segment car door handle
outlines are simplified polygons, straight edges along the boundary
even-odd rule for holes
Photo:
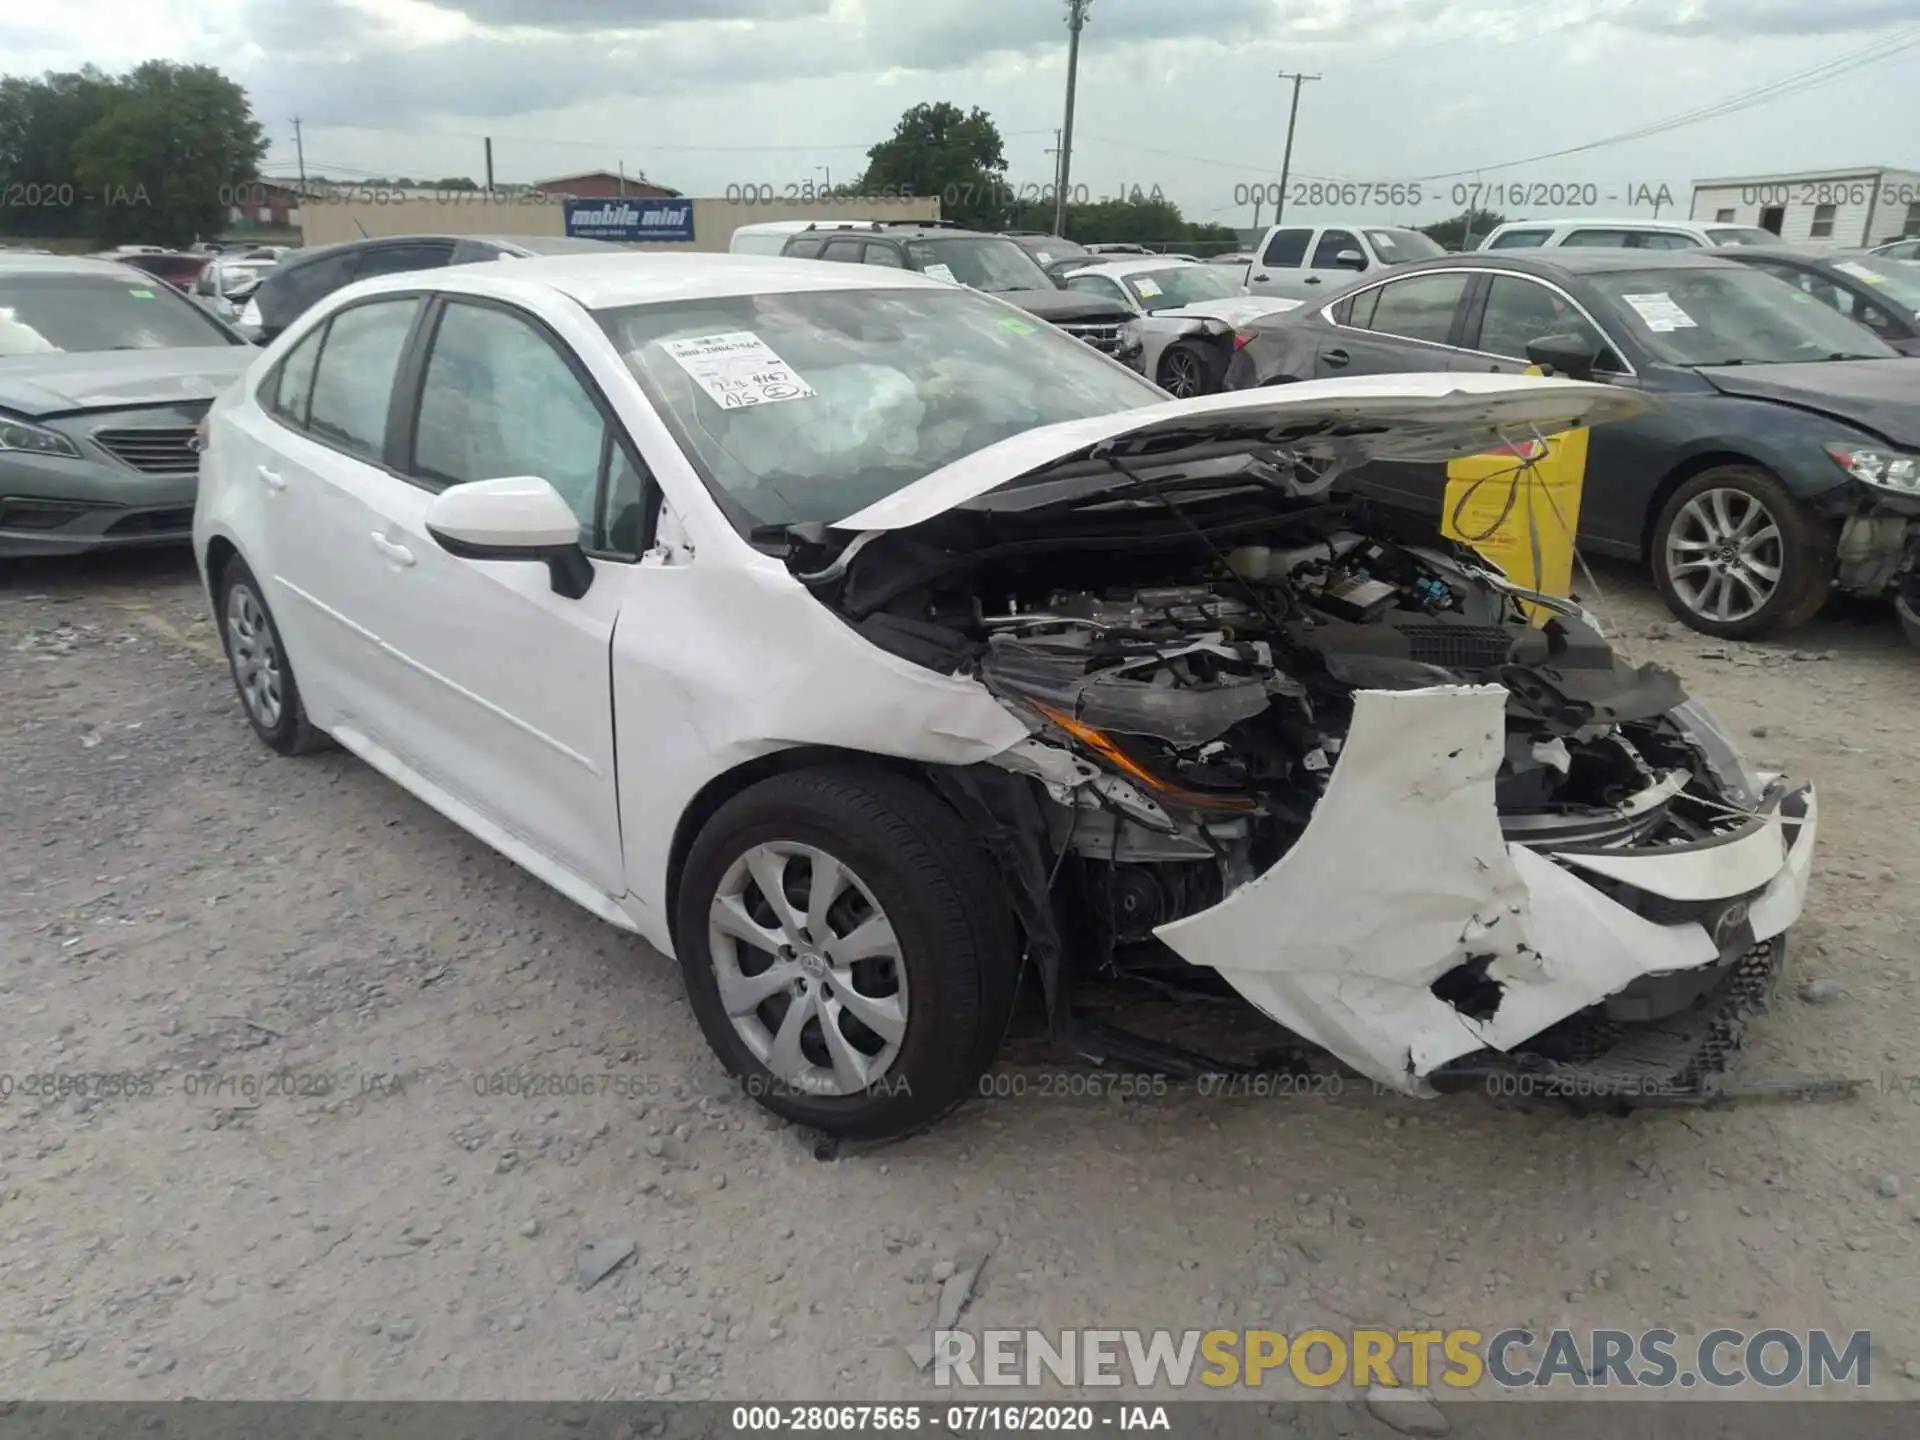
[[[1342,368],[1350,363],[1350,354],[1343,349],[1334,349],[1324,353],[1322,357],[1324,363],[1333,368]]]
[[[1310,275],[1304,278],[1304,283],[1311,284],[1319,284],[1323,282],[1320,277],[1316,275]]]
[[[1253,277],[1256,281],[1265,282],[1271,278],[1267,273],[1260,273]]]
[[[412,551],[404,546],[388,540],[378,532],[373,532],[370,537],[375,548],[389,559],[404,567],[412,566],[416,561]]]
[[[262,465],[256,468],[257,477],[272,489],[277,491],[286,489],[287,483],[284,476]]]

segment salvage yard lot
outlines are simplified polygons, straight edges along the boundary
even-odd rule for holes
[[[764,1116],[729,1086],[698,1033],[673,964],[588,916],[346,754],[278,760],[249,733],[184,555],[13,565],[0,584],[0,1202],[0,1390],[13,1397],[892,1397],[924,1393],[902,1347],[930,1321],[937,1277],[972,1253],[989,1255],[968,1327],[1644,1326],[1871,1329],[1876,1394],[1920,1393],[1920,1114],[1914,805],[1920,801],[1919,664],[1884,613],[1832,614],[1777,646],[1730,645],[1672,626],[1641,581],[1611,568],[1603,613],[1630,656],[1672,664],[1760,761],[1819,783],[1823,826],[1809,913],[1791,937],[1789,980],[1735,1079],[1839,1075],[1870,1081],[1854,1099],[1580,1118],[1551,1103],[1471,1096],[1419,1104],[1350,1084],[1337,1096],[1084,1095],[1028,1064],[1025,1094],[977,1100],[925,1137],[823,1163],[807,1135]],[[638,1251],[588,1289],[575,1276],[582,1245]]]

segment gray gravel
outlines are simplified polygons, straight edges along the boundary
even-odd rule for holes
[[[0,1112],[0,1392],[16,1398],[902,1397],[929,1393],[905,1350],[976,1257],[989,1256],[964,1315],[967,1327],[1587,1325],[1871,1328],[1885,1385],[1920,1372],[1920,1212],[1899,1181],[1920,1169],[1914,937],[1920,917],[1912,874],[1920,747],[1911,706],[1920,666],[1885,616],[1826,618],[1786,646],[1730,646],[1668,624],[1637,580],[1608,570],[1609,614],[1636,655],[1675,664],[1764,761],[1819,780],[1825,813],[1813,903],[1796,939],[1794,984],[1813,982],[1761,1021],[1746,1073],[1871,1077],[1856,1100],[1580,1119],[1552,1105],[1474,1096],[1423,1105],[1348,1091],[1314,1098],[1010,1098],[973,1103],[925,1138],[832,1162],[734,1093],[701,1042],[671,963],[593,920],[346,755],[276,759],[247,732],[184,560],[165,556],[6,568],[0,590],[0,1029],[11,1087]],[[585,1289],[579,1255],[588,1244],[635,1250]],[[1343,1394],[1364,1427],[1368,1396]]]

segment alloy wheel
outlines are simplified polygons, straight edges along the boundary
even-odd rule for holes
[[[1187,350],[1175,350],[1163,360],[1163,388],[1177,398],[1188,398],[1202,393],[1204,386],[1201,364],[1197,356]]]
[[[279,725],[284,710],[280,659],[270,623],[256,595],[248,585],[241,583],[231,586],[226,605],[227,639],[234,672],[244,702],[258,726],[271,731]]]
[[[1717,488],[1704,491],[1684,504],[1674,518],[1664,548],[1665,565],[1675,595],[1693,613],[1725,624],[1750,619],[1773,598],[1781,579],[1784,561],[1783,537],[1778,522],[1759,499],[1738,489]]]
[[[811,845],[768,841],[751,847],[731,864],[710,905],[708,946],[722,1005],[739,1038],[778,1081],[812,1096],[849,1096],[865,1091],[886,1075],[898,1059],[908,1019],[907,971],[894,927],[861,878],[837,858]]]

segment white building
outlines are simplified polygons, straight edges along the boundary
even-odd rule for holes
[[[1694,181],[1690,218],[1696,221],[1727,222],[1756,226],[1777,233],[1785,243],[1840,248],[1871,246],[1903,236],[1920,235],[1920,172],[1882,167],[1860,167],[1843,170],[1719,178]]]

